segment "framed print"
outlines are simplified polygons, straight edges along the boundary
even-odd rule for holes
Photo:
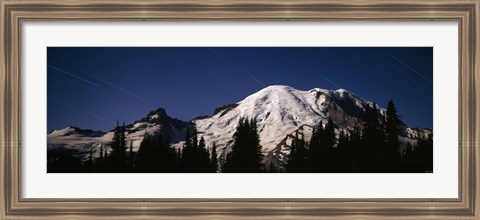
[[[119,218],[132,219],[182,218],[191,219],[270,219],[359,218],[478,219],[479,177],[478,105],[479,1],[286,1],[140,1],[39,1],[1,1],[0,46],[2,105],[0,110],[1,170],[1,217],[7,219]]]

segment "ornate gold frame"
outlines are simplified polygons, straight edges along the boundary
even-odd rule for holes
[[[368,0],[283,0],[201,0],[144,0],[140,1],[128,0],[0,0],[0,111],[0,219],[24,219],[39,218],[43,219],[100,218],[148,219],[152,218],[213,219],[219,218],[238,219],[315,219],[319,218],[342,219],[372,218],[377,219],[393,218],[446,219],[480,219],[480,187],[479,182],[480,161],[479,141],[480,112],[479,77],[480,53],[479,40],[480,0],[394,0],[390,1]],[[21,124],[21,27],[25,21],[157,21],[280,21],[284,22],[363,21],[388,22],[393,21],[422,22],[455,21],[459,26],[459,118],[460,129],[459,142],[459,196],[455,199],[438,199],[434,198],[414,199],[299,199],[292,198],[278,199],[110,199],[27,199],[21,197]]]

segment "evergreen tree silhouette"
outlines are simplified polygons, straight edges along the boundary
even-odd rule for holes
[[[144,136],[140,145],[139,149],[137,153],[137,157],[135,163],[135,170],[136,172],[145,173],[150,173],[155,172],[157,171],[157,167],[155,155],[157,154],[154,143],[153,137],[149,134],[145,132]]]
[[[211,153],[211,171],[215,173],[216,171],[217,173],[218,167],[218,163],[216,149],[216,145],[214,141],[212,146]]]
[[[102,142],[100,145],[100,150],[98,159],[97,157],[95,161],[96,167],[96,172],[98,172],[100,173],[105,171],[104,168],[105,157],[104,152],[105,151]]]
[[[206,148],[205,141],[203,137],[203,135],[200,139],[198,146],[197,153],[195,160],[195,164],[196,172],[206,173],[207,172],[212,172],[211,165],[210,157],[208,152]]]
[[[176,161],[176,166],[175,171],[179,173],[184,171],[183,164],[182,153],[181,149],[177,149],[175,153]]]
[[[296,140],[299,138],[296,138],[296,139],[292,141],[290,152],[288,159],[288,162],[286,167],[286,171],[289,173],[298,173],[298,165],[296,160],[297,158],[297,151]],[[298,136],[298,133],[296,133],[296,136]]]
[[[197,152],[197,138],[196,129],[194,125],[192,128],[187,128],[185,143],[182,152],[183,172],[187,173],[191,173],[196,171],[195,163],[194,159],[195,160]]]
[[[160,133],[155,143],[157,151],[156,158],[156,164],[158,172],[167,173],[175,172],[176,166],[176,156],[175,151],[172,147],[171,148],[169,143],[164,141],[161,135]]]
[[[334,146],[336,144],[336,140],[334,126],[333,120],[329,119],[326,125],[324,131],[322,136],[321,134],[320,147],[320,165],[319,170],[322,172],[334,172],[335,163]]]
[[[110,171],[115,173],[122,172],[127,172],[128,170],[128,166],[126,149],[125,124],[121,126],[118,125],[118,121],[117,120],[117,125],[115,129],[111,147],[112,149],[109,159],[110,165],[109,163]]]
[[[360,172],[378,172],[383,170],[382,162],[382,158],[384,143],[383,130],[382,126],[380,122],[377,106],[374,102],[373,105],[365,105],[365,110],[364,125],[362,139],[362,144],[360,167]]]
[[[321,120],[314,128],[312,134],[310,141],[309,146],[307,157],[307,171],[311,173],[318,173],[322,171],[321,168],[321,159],[322,161],[321,154],[321,144],[320,142],[322,138],[323,140],[324,130],[322,122]]]
[[[398,172],[400,168],[400,155],[399,151],[400,147],[399,138],[398,140],[400,121],[395,106],[391,99],[388,103],[385,120],[385,127],[386,147],[384,157],[384,167],[387,172]]]
[[[260,140],[257,129],[257,123],[255,119],[250,120],[245,117],[240,118],[235,132],[233,138],[234,141],[231,152],[227,155],[227,160],[222,170],[223,172],[244,173],[257,173],[263,171],[263,167],[261,163],[263,156],[261,153],[261,149]]]
[[[295,134],[295,139],[293,140],[291,149],[286,170],[289,173],[300,173],[305,172],[306,166],[306,154],[305,143],[303,133],[301,138],[299,138],[299,134],[298,130]]]
[[[410,172],[414,171],[415,165],[412,157],[413,151],[413,146],[412,144],[408,142],[404,151],[401,158],[401,171],[404,172]]]
[[[416,172],[426,172],[430,173],[433,172],[433,139],[432,135],[427,136],[429,137],[423,137],[418,140],[413,152],[414,154],[414,163],[416,166]]]
[[[350,154],[352,159],[350,163],[351,167],[350,165],[347,172],[360,172],[361,164],[362,160],[361,156],[363,156],[361,147],[362,141],[362,133],[361,129],[359,125],[355,125],[350,135],[349,141],[347,145],[347,151],[351,153]]]
[[[133,172],[134,170],[134,158],[133,145],[133,141],[131,141],[130,144],[128,158],[129,156],[129,162],[128,160],[129,168],[130,172]]]
[[[135,172],[152,173],[166,173],[175,172],[177,167],[175,150],[170,147],[168,143],[165,142],[160,134],[154,137],[146,132],[138,150],[135,166]]]
[[[190,140],[192,145],[193,149],[195,149],[195,152],[198,148],[198,143],[199,145],[198,138],[198,133],[196,127],[196,126],[194,123],[192,126],[192,135]]]
[[[48,162],[47,165],[47,172],[50,173],[76,173],[83,172],[84,168],[81,160],[72,156],[73,155],[63,152],[59,153],[49,153],[47,157]]]
[[[334,172],[338,172],[342,173],[347,172],[351,172],[352,168],[352,164],[351,164],[353,160],[352,150],[350,146],[350,138],[346,131],[342,130],[339,134],[338,144],[336,148],[335,149],[335,157]]]
[[[198,136],[195,124],[193,124],[187,130],[184,147],[181,153],[180,163],[179,163],[183,172],[190,173],[200,173],[213,172],[211,166],[210,156],[205,144],[205,139],[204,141],[203,135],[198,142]]]
[[[84,172],[88,173],[92,173],[95,172],[95,166],[93,156],[93,147],[90,148],[90,149],[88,158],[85,161],[83,167],[84,165]]]

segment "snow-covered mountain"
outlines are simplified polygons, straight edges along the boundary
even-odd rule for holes
[[[93,149],[93,156],[98,158],[100,150],[100,146],[104,146],[108,153],[113,137],[113,131],[105,132],[100,131],[84,130],[70,126],[60,130],[55,130],[47,135],[48,152],[67,152],[73,156],[82,158],[86,156],[90,153],[90,149]],[[126,138],[128,147],[132,144],[133,152],[137,151],[146,132],[150,134],[156,135],[160,134],[172,144],[181,146],[181,144],[185,137],[188,123],[180,120],[169,117],[166,113],[164,109],[160,108],[151,112],[145,117],[136,121],[132,124],[126,126]]]
[[[268,167],[283,170],[293,137],[296,132],[302,133],[307,141],[310,139],[313,127],[321,121],[325,123],[331,118],[336,126],[336,131],[352,129],[356,126],[362,126],[362,121],[365,104],[374,104],[357,96],[353,93],[343,89],[335,90],[328,90],[316,88],[308,91],[298,90],[288,86],[277,85],[267,87],[253,94],[238,102],[225,105],[215,109],[213,115],[198,117],[190,122],[195,123],[200,137],[203,136],[209,149],[215,141],[217,148],[217,154],[221,163],[232,145],[232,138],[239,120],[243,116],[256,119],[263,153],[265,155],[263,163]],[[182,147],[188,123],[169,117],[163,109],[157,109],[146,117],[127,126],[127,143],[133,142],[133,151],[137,151],[145,131],[153,133],[161,133],[164,137],[169,138],[174,147]],[[91,132],[81,132],[82,130],[70,127],[57,131],[48,134],[48,150],[68,149],[72,151],[76,150],[78,156],[86,155],[93,145],[95,154],[100,144],[104,144],[108,149],[113,133]],[[420,137],[428,136],[432,132],[427,129],[409,128],[402,123],[402,131],[399,139],[404,143],[413,143]],[[378,106],[380,113],[385,115],[385,109]]]
[[[231,104],[208,118],[199,119],[193,121],[197,126],[198,131],[202,133],[208,146],[215,142],[218,150],[217,155],[221,155],[220,162],[225,157],[232,144],[231,140],[240,117],[245,116],[256,119],[258,126],[262,151],[265,156],[263,163],[268,167],[283,170],[293,137],[296,131],[305,135],[305,140],[309,141],[314,126],[321,121],[325,124],[330,118],[335,122],[337,134],[340,128],[344,130],[353,129],[356,125],[361,127],[364,110],[364,105],[373,103],[363,99],[344,89],[334,90],[328,90],[316,88],[308,91],[298,90],[288,86],[277,85],[267,87],[237,103]],[[416,138],[430,134],[430,130],[408,128],[404,125],[402,130],[401,137],[402,142],[414,142]],[[385,114],[385,109],[377,106],[381,114]]]

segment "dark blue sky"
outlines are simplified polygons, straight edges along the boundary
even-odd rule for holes
[[[398,113],[406,124],[411,127],[433,128],[433,48],[429,47],[396,48],[390,47],[375,48],[321,47],[298,48],[292,47],[249,47],[228,48],[220,47],[150,47],[146,48],[106,47],[48,47],[47,52],[47,130],[60,129],[70,125],[78,127],[104,131],[112,129],[117,119],[128,124],[143,117],[152,110],[163,107],[170,116],[184,120],[188,120],[201,115],[210,115],[216,107],[228,103],[237,102],[268,85],[287,85],[303,90],[315,88],[335,89],[342,88],[349,90],[361,97],[376,102],[385,108],[389,99],[394,100]]]

